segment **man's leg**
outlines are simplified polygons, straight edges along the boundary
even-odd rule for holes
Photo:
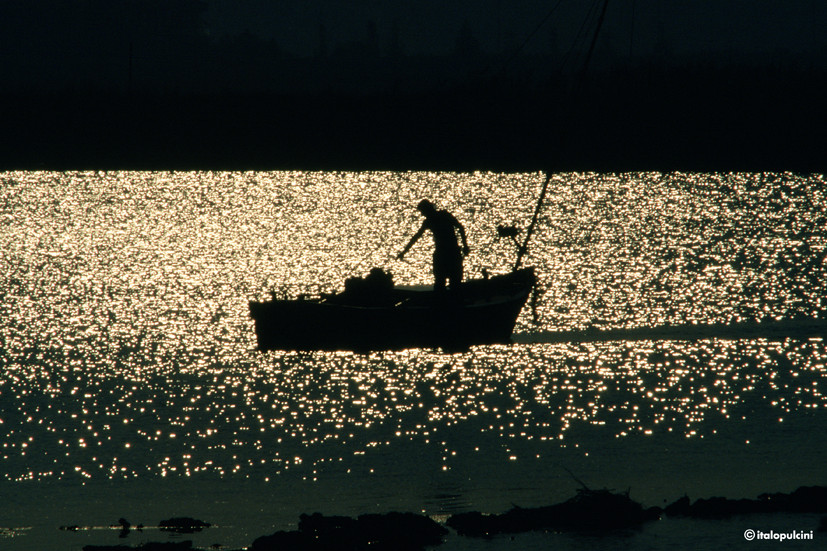
[[[446,281],[449,276],[449,274],[445,264],[444,259],[438,256],[435,251],[433,258],[434,288],[435,291],[444,291],[446,286]]]

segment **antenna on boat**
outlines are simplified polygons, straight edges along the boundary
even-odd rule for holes
[[[519,269],[523,257],[526,253],[528,249],[528,245],[538,218],[551,177],[551,172],[549,171],[542,186],[538,201],[534,212],[532,220],[527,230],[526,236],[522,246],[519,247],[516,261],[512,270],[515,271]]]

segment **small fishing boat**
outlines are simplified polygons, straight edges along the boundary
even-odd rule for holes
[[[521,264],[538,219],[552,174],[547,172],[524,242],[520,244],[517,239],[520,230],[515,227],[497,227],[498,236],[511,238],[517,246],[517,258],[510,272],[491,276],[486,272],[479,278],[463,281],[453,289],[435,290],[431,287],[420,288],[395,286],[391,275],[380,268],[375,268],[364,278],[348,278],[343,292],[309,298],[283,299],[274,296],[270,301],[250,301],[249,312],[254,321],[258,348],[264,350],[348,350],[360,352],[414,348],[440,348],[446,351],[462,351],[479,344],[509,344],[518,317],[537,281],[534,269]]]
[[[516,269],[508,273],[464,281],[457,289],[441,291],[425,288],[394,286],[390,274],[376,267],[366,278],[348,278],[343,292],[310,298],[282,299],[249,303],[250,314],[255,322],[258,348],[262,350],[349,350],[362,352],[414,348],[441,348],[447,351],[459,351],[478,344],[510,343],[516,320],[536,281],[533,268]]]

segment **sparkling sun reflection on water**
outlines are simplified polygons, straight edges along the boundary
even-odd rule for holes
[[[747,445],[756,428],[792,422],[798,432],[784,437],[802,443],[824,428],[826,353],[822,338],[774,338],[596,342],[479,347],[453,356],[423,349],[381,354],[256,352],[246,301],[276,292],[294,295],[341,289],[345,278],[377,266],[389,267],[398,283],[429,283],[429,246],[418,244],[405,264],[392,259],[420,222],[413,205],[429,196],[464,222],[473,248],[465,272],[505,271],[514,259],[514,245],[496,238],[496,224],[527,225],[543,175],[385,173],[39,173],[0,173],[0,475],[8,481],[78,481],[220,477],[272,482],[288,477],[334,485],[346,477],[406,472],[427,482],[434,472],[469,473],[558,457],[593,458],[626,443],[646,465],[645,446],[674,440],[725,442],[727,452]],[[541,276],[540,295],[518,320],[518,332],[656,327],[668,324],[751,322],[825,317],[826,202],[824,178],[776,174],[645,174],[618,175],[556,174],[528,259]]]

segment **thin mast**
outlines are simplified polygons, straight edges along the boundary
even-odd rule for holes
[[[528,245],[538,218],[551,177],[551,171],[549,171],[543,184],[540,194],[533,216],[532,220],[527,230],[526,237],[522,246],[519,248],[517,258],[512,271],[516,271],[519,267],[524,256],[528,249]]]
[[[516,261],[513,268],[513,272],[518,269],[528,249],[528,245],[538,219],[551,177],[551,171],[548,171],[534,212],[532,220],[528,228],[523,245],[519,249]],[[582,88],[583,83],[594,52],[598,37],[604,21],[609,2],[609,0],[604,0],[602,8],[595,31],[593,35],[584,65],[579,79],[578,88]]]

